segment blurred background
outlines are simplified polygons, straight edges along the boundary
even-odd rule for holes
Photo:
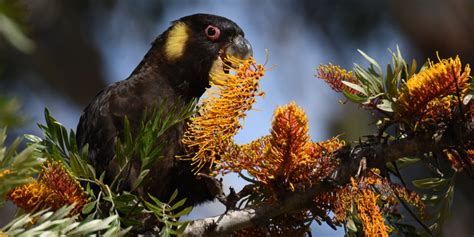
[[[43,123],[43,111],[45,107],[68,128],[75,129],[82,110],[99,90],[109,84],[126,78],[140,61],[149,48],[153,39],[166,29],[172,21],[186,15],[203,12],[225,16],[239,24],[252,44],[257,61],[263,63],[268,49],[268,65],[273,68],[261,82],[267,97],[258,100],[253,111],[245,118],[244,129],[237,135],[237,142],[246,143],[268,133],[274,108],[294,100],[306,110],[309,118],[311,135],[314,141],[327,139],[338,134],[349,141],[374,132],[373,126],[374,118],[367,112],[353,105],[340,103],[342,97],[334,92],[322,81],[314,77],[317,65],[331,63],[350,69],[354,62],[366,65],[363,58],[355,51],[359,48],[374,58],[383,66],[390,62],[389,48],[394,49],[398,46],[407,61],[415,58],[420,66],[427,58],[436,59],[436,51],[443,57],[453,57],[458,53],[463,63],[474,63],[474,0],[433,0],[429,1],[371,0],[365,1],[351,0],[251,1],[231,1],[95,0],[18,0],[14,1],[0,0],[0,103],[7,97],[17,99],[8,105],[12,108],[21,106],[22,121],[11,117],[9,133],[10,138],[27,133],[40,135],[36,123]],[[445,224],[444,232],[446,236],[472,236],[474,232],[473,182],[463,173],[457,181],[452,215]],[[223,207],[215,203],[196,208],[189,218],[203,217],[222,213]],[[335,231],[326,226],[313,225],[315,236],[343,236],[343,229]],[[15,208],[8,205],[0,209],[0,226],[4,225],[13,215]],[[225,179],[226,185],[241,188],[244,182],[233,175]],[[427,177],[426,173],[414,171],[405,174],[413,178]]]

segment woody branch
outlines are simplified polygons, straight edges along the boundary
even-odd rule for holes
[[[333,154],[334,158],[340,159],[340,164],[336,170],[322,182],[317,184],[303,192],[289,192],[284,196],[278,200],[272,203],[265,203],[253,208],[247,208],[239,210],[232,210],[221,215],[192,221],[180,236],[219,236],[231,233],[238,230],[264,223],[268,220],[276,217],[282,214],[295,212],[309,207],[316,196],[329,191],[340,185],[346,184],[350,182],[350,178],[359,175],[364,169],[371,168],[383,168],[387,162],[394,161],[402,157],[413,156],[419,156],[426,153],[447,148],[459,143],[461,141],[472,140],[474,135],[471,129],[466,129],[462,131],[452,127],[441,133],[422,133],[409,137],[384,143],[378,143],[367,145],[360,145],[352,148],[349,146],[344,147]]]

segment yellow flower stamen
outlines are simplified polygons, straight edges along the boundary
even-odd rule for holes
[[[334,91],[339,92],[346,91],[352,94],[358,94],[359,92],[349,87],[341,82],[345,81],[357,84],[357,81],[354,76],[352,71],[348,71],[344,69],[343,70],[340,66],[336,66],[330,63],[329,65],[320,65],[317,73],[316,77],[323,79]]]
[[[315,143],[311,141],[308,132],[308,119],[303,109],[299,107],[293,102],[285,106],[276,108],[272,125],[271,134],[263,137],[245,145],[240,146],[236,145],[230,146],[225,153],[221,156],[222,162],[220,169],[237,172],[245,170],[252,176],[272,190],[277,186],[292,191],[304,189],[319,181],[335,169],[335,161],[330,158],[332,152],[342,147],[343,143],[336,138],[331,139],[327,141]]]
[[[223,73],[212,74],[213,80],[210,81],[220,82],[213,85],[216,89],[208,91],[208,97],[203,100],[202,105],[197,116],[191,118],[182,141],[190,153],[195,154],[191,158],[195,167],[195,172],[199,172],[206,164],[210,167],[217,163],[217,157],[223,148],[228,145],[241,126],[239,121],[246,116],[246,112],[252,108],[256,96],[263,96],[264,92],[259,90],[259,81],[264,76],[265,70],[264,65],[257,64],[253,58],[244,61],[232,58],[228,61],[233,65],[240,65],[237,69],[231,68],[232,72],[227,74]]]
[[[357,200],[357,209],[359,218],[361,219],[364,230],[365,236],[384,236],[388,237],[388,233],[389,228],[385,225],[383,217],[381,211],[378,206],[377,203],[379,196],[369,189],[364,189],[361,193]]]
[[[19,207],[27,211],[33,211],[48,208],[56,210],[63,206],[75,203],[75,207],[70,215],[81,212],[83,206],[88,202],[88,196],[80,185],[65,169],[61,163],[57,162],[48,162],[48,164],[44,166],[40,176],[39,181],[35,180],[28,184],[17,187],[13,189],[7,194],[7,198],[13,202]]]
[[[0,171],[0,178],[4,176],[12,173],[13,172],[9,169],[5,169],[5,170]]]
[[[455,59],[440,59],[438,63],[434,64],[430,61],[430,66],[426,69],[408,79],[402,92],[398,98],[399,104],[401,108],[401,115],[405,117],[409,117],[413,115],[420,115],[426,111],[426,107],[434,98],[439,100],[431,103],[430,107],[436,107],[441,104],[445,106],[448,99],[441,101],[444,96],[457,93],[457,86],[461,95],[465,94],[469,87],[469,81],[470,67],[467,63],[463,72],[461,62],[458,55]]]

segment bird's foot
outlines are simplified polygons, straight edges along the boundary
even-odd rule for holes
[[[226,196],[223,190],[222,178],[218,179],[214,177],[207,174],[202,173],[198,173],[197,176],[198,179],[203,179],[208,189],[212,195],[222,202],[221,200],[225,200]]]
[[[203,179],[212,195],[216,197],[216,199],[220,201],[226,208],[226,212],[230,210],[235,210],[238,202],[240,200],[244,197],[249,195],[253,189],[255,185],[251,184],[245,186],[241,191],[237,193],[233,187],[230,187],[229,190],[230,191],[229,195],[225,195],[223,188],[222,179],[218,179],[207,174],[199,173],[198,177]]]

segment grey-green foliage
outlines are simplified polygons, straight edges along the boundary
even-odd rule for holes
[[[2,96],[0,96],[0,127],[13,127],[21,125],[24,121],[25,119],[18,114],[18,110],[20,109],[21,104],[19,100],[14,98],[9,98]]]
[[[121,236],[127,233],[120,229],[117,215],[110,216],[104,219],[88,220],[80,221],[77,215],[71,217],[67,215],[73,208],[73,206],[66,206],[54,211],[42,210],[38,212],[30,214],[30,213],[21,215],[13,220],[1,229],[3,233],[9,236],[25,237],[34,236],[96,236],[100,234],[100,236]]]
[[[95,168],[88,163],[87,146],[79,150],[77,144],[74,131],[68,131],[62,124],[52,117],[48,110],[45,110],[45,125],[39,125],[44,134],[44,139],[29,135],[29,140],[35,143],[41,144],[41,152],[48,158],[61,161],[74,177],[82,183],[90,197],[90,202],[85,205],[81,213],[85,221],[92,221],[98,219],[106,219],[112,216],[117,216],[117,227],[129,227],[121,231],[127,231],[134,227],[141,228],[143,224],[139,217],[145,214],[155,213],[158,209],[163,215],[157,217],[165,226],[159,230],[163,233],[178,233],[186,222],[178,222],[179,217],[188,214],[192,208],[182,208],[186,199],[175,201],[176,194],[166,204],[152,197],[155,204],[145,204],[146,197],[140,197],[131,192],[142,185],[149,178],[148,174],[152,164],[159,158],[165,144],[157,144],[157,140],[166,130],[194,114],[196,105],[196,101],[183,105],[179,100],[168,107],[166,101],[144,115],[139,130],[136,134],[132,134],[128,120],[124,119],[124,136],[116,140],[115,147],[116,158],[121,170],[114,181],[110,184],[103,182],[104,173],[97,178]],[[139,178],[134,182],[133,189],[126,191],[120,188],[120,184],[124,182],[128,177],[127,171],[133,159],[139,158],[141,166]]]
[[[443,236],[443,224],[449,216],[451,210],[454,194],[454,182],[455,174],[451,177],[439,178],[428,178],[417,180],[411,181],[415,187],[429,191],[429,194],[424,194],[422,198],[425,204],[432,207],[432,211],[431,215],[428,215],[426,219],[432,223],[429,228],[432,233],[437,236]]]
[[[83,148],[80,152],[77,145],[75,133],[72,129],[68,132],[66,128],[58,121],[52,117],[48,109],[45,109],[45,119],[46,125],[38,124],[44,135],[44,139],[32,136],[28,136],[29,139],[42,144],[44,148],[43,152],[50,158],[59,161],[64,161],[63,163],[71,172],[71,173],[77,177],[85,178],[93,180],[95,177],[95,170],[91,165],[87,163],[87,147]]]
[[[153,212],[158,219],[164,226],[160,232],[160,236],[169,236],[176,235],[182,232],[187,226],[188,222],[180,222],[178,221],[180,217],[188,214],[192,211],[192,207],[182,208],[186,201],[186,199],[184,199],[174,202],[178,194],[177,189],[171,196],[169,201],[165,203],[150,195],[151,200],[152,199],[153,203],[145,201],[145,205],[149,210]]]
[[[143,183],[144,179],[147,177],[151,167],[156,161],[165,147],[166,143],[157,144],[156,140],[170,128],[178,123],[182,122],[195,113],[196,101],[185,104],[179,100],[173,102],[174,106],[168,107],[167,104],[170,103],[166,100],[149,111],[145,111],[137,134],[133,135],[127,117],[124,121],[124,136],[116,140],[115,147],[116,160],[120,165],[120,171],[116,178],[111,185],[116,190],[120,190],[120,177],[122,181],[127,180],[128,176],[127,171],[131,164],[131,160],[139,157],[141,165],[138,178],[132,183],[132,190],[139,188]]]
[[[24,28],[19,22],[16,16],[21,14],[26,9],[22,9],[21,4],[16,3],[16,1],[0,1],[0,42],[5,41],[17,49],[25,53],[31,53],[34,49],[34,42],[26,36],[24,32]]]
[[[9,147],[5,146],[6,134],[6,129],[0,127],[0,207],[3,205],[7,192],[13,188],[26,183],[31,182],[31,177],[39,172],[40,166],[44,159],[39,151],[40,144],[31,144],[21,151],[17,151],[21,142],[20,138],[15,139]]]
[[[367,106],[386,112],[394,112],[397,110],[396,105],[396,100],[403,89],[405,81],[409,78],[414,75],[417,65],[415,60],[413,60],[411,66],[408,65],[402,56],[398,46],[395,52],[390,51],[392,63],[387,65],[385,76],[380,65],[372,58],[360,50],[359,52],[369,63],[369,67],[366,69],[356,63],[354,66],[354,71],[357,83],[342,81],[348,87],[358,92],[358,94],[353,94],[347,91],[343,91],[344,96],[353,102]]]

